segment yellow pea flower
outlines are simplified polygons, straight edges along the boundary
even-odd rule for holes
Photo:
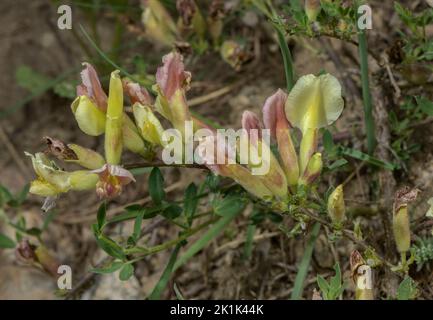
[[[145,106],[138,103],[133,105],[133,111],[135,119],[137,125],[140,130],[141,136],[147,141],[155,145],[164,145],[162,138],[163,132],[164,130],[159,120],[154,114],[149,106]]]
[[[341,86],[339,82],[334,76],[327,74],[316,76],[311,74],[303,76],[296,82],[287,99],[285,109],[287,117],[291,124],[299,128],[305,134],[308,129],[318,129],[332,124],[341,114],[344,106],[344,102],[341,91]]]
[[[343,185],[339,185],[329,196],[327,205],[328,213],[331,219],[334,223],[339,223],[343,222],[346,218],[345,213],[345,206],[343,189]]]
[[[79,96],[72,102],[71,108],[80,129],[86,134],[92,136],[98,136],[105,132],[106,120],[105,113],[98,108],[87,96],[83,95],[84,96]]]
[[[145,27],[145,32],[147,36],[156,42],[162,44],[166,46],[172,46],[176,39],[178,31],[175,23],[172,18],[168,12],[159,0],[143,0],[144,6],[144,10],[142,16],[142,22]]]
[[[340,116],[344,106],[344,102],[341,91],[341,86],[339,82],[334,76],[327,74],[317,76],[309,74],[301,77],[297,82],[291,91],[286,101],[285,110],[287,118],[292,125],[300,129],[303,135],[301,142],[299,156],[299,163],[301,176],[305,170],[311,157],[317,149],[317,130],[333,123]]]

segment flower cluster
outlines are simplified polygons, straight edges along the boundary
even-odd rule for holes
[[[275,206],[281,208],[288,199],[291,193],[295,193],[299,186],[309,186],[318,178],[322,169],[322,154],[317,152],[318,142],[318,130],[333,123],[340,115],[343,109],[344,103],[341,93],[341,87],[337,79],[331,75],[327,74],[319,76],[309,75],[301,77],[288,95],[280,89],[266,100],[263,107],[263,125],[257,115],[250,111],[244,111],[242,118],[242,126],[245,132],[250,133],[249,140],[245,139],[249,145],[249,150],[261,150],[261,156],[259,161],[269,161],[269,171],[262,175],[252,175],[251,170],[257,163],[248,163],[245,167],[238,164],[222,164],[208,166],[213,172],[233,179],[243,186],[246,190],[263,200],[273,202]],[[302,135],[298,151],[292,139],[292,134],[296,127],[301,131]],[[263,129],[269,129],[271,137],[271,142],[268,146],[261,138]],[[341,204],[342,198],[338,196],[338,214],[345,214]],[[253,130],[259,134],[255,139],[253,134]],[[332,211],[336,207],[332,202],[330,206]],[[342,186],[338,192],[342,194]],[[226,149],[227,157],[229,152]],[[273,152],[274,148],[278,152]]]
[[[64,161],[76,164],[84,168],[73,172],[64,171],[43,152],[31,156],[37,179],[32,182],[30,192],[39,195],[51,198],[71,190],[84,190],[95,189],[100,198],[111,198],[120,194],[125,185],[135,180],[132,174],[121,166],[122,152],[126,149],[147,159],[155,157],[157,148],[167,146],[164,129],[157,115],[162,116],[185,138],[185,122],[192,122],[195,130],[205,128],[216,135],[216,129],[204,124],[190,114],[185,92],[189,89],[191,74],[185,70],[182,55],[173,51],[162,58],[163,65],[157,69],[156,84],[152,87],[157,96],[154,100],[146,89],[128,79],[121,79],[117,70],[111,73],[108,95],[104,92],[95,69],[88,63],[84,63],[84,69],[81,73],[82,82],[77,88],[77,97],[72,104],[71,109],[79,127],[85,134],[92,136],[105,135],[105,157],[94,151],[75,144],[65,144],[58,140],[47,137],[48,148],[49,153]],[[298,187],[311,185],[320,174],[322,167],[322,156],[317,150],[319,129],[332,123],[339,117],[343,108],[343,100],[341,96],[341,86],[335,77],[326,74],[318,76],[310,75],[301,77],[288,95],[280,89],[265,101],[263,108],[263,126],[257,115],[249,111],[245,111],[242,118],[243,134],[237,143],[247,145],[249,152],[258,151],[255,161],[249,161],[245,164],[229,162],[215,164],[207,155],[203,163],[214,173],[231,178],[237,182],[253,195],[280,207]],[[268,171],[261,175],[253,175],[252,170],[261,162],[267,162]],[[303,133],[298,149],[291,138],[296,127]],[[125,110],[125,97],[130,100],[134,122]],[[265,129],[270,133],[271,139],[268,143],[261,139]],[[224,149],[223,154],[228,157],[230,150]],[[208,139],[200,144],[210,143]]]

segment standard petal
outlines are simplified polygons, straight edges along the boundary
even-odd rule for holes
[[[340,115],[344,106],[344,101],[341,95],[341,85],[335,77],[329,74],[317,76],[311,75],[307,75],[300,78],[294,86],[287,99],[285,107],[287,118],[292,124],[300,129],[304,132],[308,129],[317,129],[332,124]]]

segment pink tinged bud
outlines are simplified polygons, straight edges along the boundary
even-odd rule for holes
[[[91,171],[99,175],[99,181],[96,185],[96,192],[100,198],[113,198],[119,195],[122,191],[123,187],[131,182],[135,182],[135,178],[133,176],[129,171],[125,169],[120,166],[116,165],[105,164],[102,168]]]
[[[285,112],[285,105],[287,96],[280,88],[277,92],[266,100],[263,109],[263,115],[265,126],[271,133],[271,137],[277,140],[279,153],[283,168],[289,185],[292,186],[296,185],[299,177],[299,170],[298,159],[295,148],[291,139],[289,122],[287,120]]]
[[[123,111],[123,89],[118,70],[111,73],[108,103],[106,118],[105,139],[105,156],[107,163],[115,165],[120,163],[123,147],[122,130],[124,114]]]
[[[106,111],[107,107],[107,96],[103,90],[96,71],[92,65],[88,63],[83,63],[85,69],[81,73],[82,84],[77,87],[77,95],[80,96],[84,95],[93,101],[100,110]]]
[[[216,136],[209,136],[199,144],[198,149],[201,149],[200,153],[205,165],[213,172],[218,175],[230,178],[234,180],[250,193],[259,198],[267,201],[273,198],[273,194],[264,184],[258,176],[252,175],[250,171],[239,164],[229,164],[228,157],[228,146],[224,149],[217,143]],[[218,163],[217,155],[219,152],[223,152],[225,160],[224,163]],[[211,150],[208,152],[205,150]]]
[[[156,74],[157,86],[156,84],[155,89],[158,93],[158,95],[155,106],[158,112],[171,122],[175,128],[184,134],[185,121],[189,121],[191,118],[185,96],[185,92],[189,89],[189,84],[191,76],[189,72],[184,71],[183,57],[179,53],[173,52],[163,57],[163,66],[159,67]]]
[[[299,180],[298,184],[301,185],[310,185],[319,177],[323,167],[323,165],[321,153],[315,153],[310,159],[306,168],[302,176]]]
[[[191,78],[191,73],[184,70],[183,56],[176,52],[171,52],[163,57],[162,61],[164,65],[157,69],[156,78],[157,85],[158,85],[166,99],[170,102],[171,99],[177,90],[182,89],[186,91],[189,89],[189,85]]]
[[[309,21],[316,21],[317,17],[319,14],[321,10],[321,7],[320,0],[305,0],[305,11]]]
[[[142,87],[137,83],[135,83],[125,79],[125,80],[122,81],[124,90],[130,100],[132,105],[136,104],[134,103],[139,103],[143,105],[152,105],[152,99],[150,95],[146,89]]]
[[[258,140],[262,138],[262,126],[260,120],[257,115],[253,112],[247,110],[243,112],[242,117],[242,128],[247,131],[245,132],[248,134],[249,142],[254,145],[257,146]]]
[[[408,209],[408,204],[416,200],[419,190],[417,189],[411,189],[408,187],[404,187],[396,192],[394,203],[393,212],[393,230],[394,236],[396,243],[397,248],[400,253],[406,253],[410,248],[411,236],[410,225],[410,221]]]

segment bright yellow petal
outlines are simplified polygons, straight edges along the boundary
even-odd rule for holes
[[[82,131],[88,135],[93,136],[98,136],[105,132],[105,128],[106,118],[105,113],[98,108],[87,96],[78,96],[74,101],[71,106],[72,111],[75,117],[79,127]]]

